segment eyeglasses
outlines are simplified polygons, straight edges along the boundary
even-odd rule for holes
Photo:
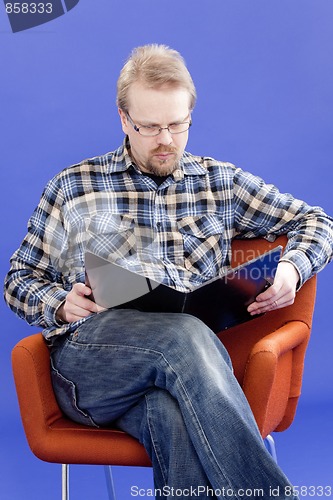
[[[192,124],[192,120],[181,122],[173,123],[166,127],[161,127],[153,125],[151,126],[145,126],[141,125],[139,126],[134,123],[128,112],[126,114],[130,123],[135,131],[139,133],[141,136],[150,137],[156,136],[160,134],[162,130],[168,130],[169,133],[173,135],[176,134],[180,134],[185,132],[189,129]]]

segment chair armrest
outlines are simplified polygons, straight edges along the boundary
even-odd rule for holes
[[[135,439],[122,431],[111,428],[99,428],[89,427],[73,422],[63,415],[56,401],[53,391],[50,372],[50,354],[41,334],[34,334],[19,341],[12,351],[12,360],[14,377],[23,425],[30,448],[35,455],[42,460],[50,462],[63,463],[101,464],[145,466],[152,466],[149,458],[143,446]]]
[[[46,432],[51,425],[63,416],[59,408],[54,395],[51,381],[50,368],[50,355],[41,333],[38,333],[22,339],[13,349],[12,354],[12,366],[21,415],[23,424],[29,443],[33,443],[39,439],[40,432]]]
[[[283,430],[289,426],[294,417],[297,403],[301,390],[305,353],[310,334],[309,327],[301,321],[291,321],[258,341],[253,347],[247,360],[243,382],[243,390],[248,400],[263,437],[276,430]]]

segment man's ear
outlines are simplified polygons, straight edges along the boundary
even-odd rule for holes
[[[125,112],[120,108],[118,108],[118,112],[120,117],[122,129],[126,136],[128,133],[128,128],[129,126],[127,116]]]

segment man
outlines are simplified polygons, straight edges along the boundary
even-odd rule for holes
[[[209,328],[198,319],[186,314],[141,312],[133,309],[103,310],[90,299],[91,290],[84,282],[84,251],[89,249],[126,267],[133,259],[141,272],[181,291],[188,291],[222,272],[230,264],[230,245],[233,238],[288,236],[288,243],[277,269],[274,284],[257,298],[248,308],[253,315],[292,304],[298,287],[332,259],[333,221],[319,208],[282,194],[274,187],[230,164],[193,156],[185,151],[196,95],[191,77],[180,54],[164,46],[151,45],[135,49],[119,76],[117,103],[125,137],[124,144],[114,152],[88,160],[64,170],[49,182],[31,219],[27,236],[11,260],[11,268],[6,279],[6,299],[11,308],[30,323],[43,326],[45,339],[50,344],[54,390],[63,411],[75,421],[94,426],[114,424],[136,437],[145,445],[153,464],[157,498],[171,498],[172,487],[185,493],[182,498],[188,498],[188,491],[201,492],[196,498],[223,498],[228,490],[228,498],[241,498],[244,491],[253,491],[253,496],[268,498],[273,488],[280,490],[280,499],[291,498],[289,482],[266,451],[247,402],[233,375],[230,360],[222,344]]]

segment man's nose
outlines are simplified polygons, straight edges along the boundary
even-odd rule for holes
[[[165,145],[169,145],[171,144],[173,140],[172,135],[167,128],[163,128],[158,136],[157,137],[156,135],[158,144]]]

